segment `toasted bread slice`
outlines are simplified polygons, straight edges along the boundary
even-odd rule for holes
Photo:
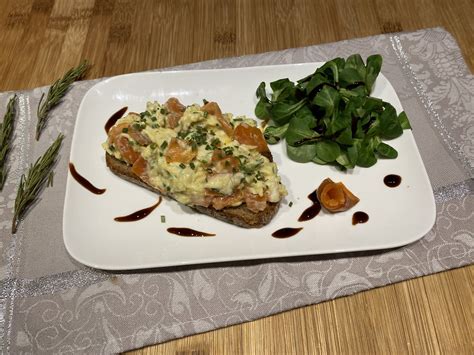
[[[256,213],[248,209],[245,203],[242,204],[236,207],[226,207],[220,210],[215,209],[211,207],[193,206],[189,206],[199,212],[229,223],[246,228],[259,228],[269,223],[276,214],[279,208],[280,202],[274,203],[268,202],[266,208],[262,211]],[[120,160],[106,153],[106,164],[114,174],[126,180],[155,192],[161,193],[160,191],[144,182],[136,175],[132,171],[131,166]]]

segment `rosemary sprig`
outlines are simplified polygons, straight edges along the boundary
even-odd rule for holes
[[[8,154],[11,148],[11,143],[15,117],[16,115],[16,93],[9,101],[7,105],[7,109],[2,123],[0,123],[0,191],[2,191],[7,177],[8,171],[6,164]]]
[[[36,128],[36,140],[38,140],[42,131],[46,125],[49,112],[53,107],[57,105],[67,92],[73,82],[81,78],[87,69],[88,65],[87,61],[83,61],[80,65],[69,70],[62,78],[57,80],[49,89],[45,99],[43,102],[44,94],[43,92],[38,105],[37,116],[38,117]]]
[[[21,219],[29,206],[36,201],[41,190],[50,175],[56,160],[64,136],[60,133],[56,139],[43,155],[38,158],[34,164],[29,167],[26,177],[24,173],[21,177],[15,201],[14,211],[14,215],[12,223],[12,234],[16,233],[18,225]]]

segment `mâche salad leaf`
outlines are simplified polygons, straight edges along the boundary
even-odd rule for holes
[[[389,103],[370,95],[382,66],[382,57],[378,55],[369,56],[365,63],[359,54],[353,54],[346,59],[336,58],[327,62],[313,73],[295,83],[286,78],[279,79],[269,84],[272,91],[268,96],[266,89],[266,85],[263,81],[256,90],[258,101],[255,110],[256,117],[265,120],[270,120],[273,124],[267,126],[264,132],[265,139],[271,144],[277,143],[282,139],[286,140],[288,156],[294,161],[303,162],[314,162],[318,164],[334,164],[343,169],[351,169],[356,166],[369,167],[375,164],[378,158],[394,159],[399,155],[394,148],[381,140],[389,140],[399,137],[405,129],[412,129],[405,111],[397,115],[395,108]]]

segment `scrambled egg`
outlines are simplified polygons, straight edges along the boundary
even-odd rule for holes
[[[129,133],[127,129],[123,129],[121,135],[127,138],[135,151],[139,153],[147,162],[147,183],[170,195],[183,204],[192,205],[198,200],[210,192],[226,196],[232,195],[235,191],[244,190],[259,196],[266,196],[267,202],[279,202],[287,193],[277,174],[277,165],[259,153],[254,146],[242,144],[228,136],[221,126],[217,117],[205,111],[197,104],[187,106],[179,120],[176,127],[170,129],[167,123],[167,107],[156,102],[147,102],[146,111],[139,114],[131,113],[117,121],[115,126],[126,123],[138,130],[142,136],[146,137],[149,144],[139,144]],[[188,143],[196,156],[189,163],[168,162],[166,153],[173,138],[178,138]],[[212,159],[213,151],[220,148],[226,155],[238,158],[239,166],[231,171],[217,173],[209,167]],[[234,128],[243,123],[255,127],[255,121],[242,116],[234,117],[230,114],[224,114],[225,118]],[[103,145],[107,153],[123,161],[120,151],[109,138]],[[243,200],[233,202],[233,205],[240,205]]]

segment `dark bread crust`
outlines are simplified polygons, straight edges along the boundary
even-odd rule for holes
[[[217,210],[213,208],[208,208],[201,206],[192,206],[192,208],[201,213],[238,226],[246,228],[258,228],[268,224],[278,211],[280,204],[279,202],[277,203],[267,203],[266,209],[258,213],[254,213],[247,208],[245,204],[235,207],[227,207],[221,210]],[[106,164],[114,174],[128,181],[136,184],[163,195],[161,191],[150,186],[144,182],[136,175],[131,171],[131,167],[125,163],[106,153]]]

